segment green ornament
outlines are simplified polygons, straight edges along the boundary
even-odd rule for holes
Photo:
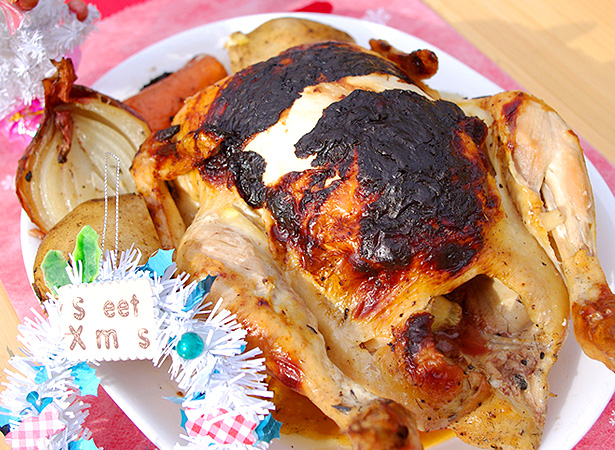
[[[85,225],[77,236],[73,257],[77,265],[80,260],[82,267],[82,283],[89,283],[95,280],[99,272],[100,259],[102,252],[98,244],[99,234],[89,225]]]
[[[194,359],[202,353],[204,349],[204,344],[202,338],[196,333],[192,332],[188,332],[183,334],[176,346],[176,350],[179,356],[185,359],[189,360]]]
[[[45,256],[41,264],[41,269],[44,276],[45,283],[54,293],[58,288],[71,283],[66,270],[68,264],[60,250],[49,250]]]

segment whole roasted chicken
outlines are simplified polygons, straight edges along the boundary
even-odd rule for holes
[[[549,395],[547,375],[566,336],[570,305],[578,339],[587,353],[613,367],[612,297],[597,259],[592,195],[578,139],[553,110],[528,94],[513,92],[454,103],[443,99],[422,82],[438,67],[432,52],[420,51],[405,55],[376,40],[371,51],[352,43],[331,41],[301,45],[246,68],[191,97],[173,121],[175,125],[148,138],[131,166],[138,188],[147,201],[164,246],[176,248],[177,265],[197,279],[216,274],[213,291],[246,327],[251,344],[263,350],[270,375],[308,398],[339,425],[357,449],[421,449],[416,430],[452,429],[463,440],[483,448],[535,449],[540,441]],[[199,207],[188,228],[165,183],[173,179],[193,188]]]

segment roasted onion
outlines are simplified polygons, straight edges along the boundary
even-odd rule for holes
[[[120,102],[91,89],[73,84],[76,79],[70,59],[56,63],[57,71],[54,77],[45,80],[45,107],[43,123],[19,162],[16,180],[16,191],[23,208],[31,220],[42,232],[47,233],[52,227],[75,207],[86,200],[105,197],[105,158],[108,152],[120,159],[119,194],[136,192],[136,187],[129,170],[133,158],[142,142],[150,133],[150,129],[137,113]],[[108,157],[107,195],[115,196],[117,161],[112,157]]]

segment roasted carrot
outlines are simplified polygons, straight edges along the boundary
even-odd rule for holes
[[[123,102],[141,114],[153,131],[155,131],[169,127],[173,117],[181,107],[185,99],[193,95],[207,86],[223,78],[228,74],[220,62],[214,57],[207,55],[202,55],[194,58],[177,71],[143,88],[140,92]]]

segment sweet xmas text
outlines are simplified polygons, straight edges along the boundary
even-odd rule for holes
[[[139,279],[65,286],[60,289],[59,294],[61,305],[61,313],[65,342],[68,351],[72,357],[85,360],[109,360],[148,359],[152,358],[154,349],[152,343],[157,334],[154,301],[149,280]]]

